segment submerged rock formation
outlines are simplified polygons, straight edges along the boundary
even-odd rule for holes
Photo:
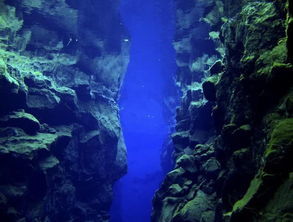
[[[177,25],[174,46],[177,53],[177,80],[183,94],[181,104],[177,110],[176,121],[176,132],[172,136],[174,147],[173,157],[176,163],[174,170],[168,173],[164,181],[154,197],[152,222],[200,222],[229,221],[234,222],[247,221],[293,221],[292,160],[293,134],[292,101],[293,97],[292,82],[293,67],[292,62],[292,17],[293,9],[292,1],[265,1],[243,0],[239,1],[225,0],[196,1],[188,0],[176,0]]]
[[[63,0],[17,0],[6,1],[0,0],[0,169],[0,220],[5,222],[14,221],[24,222],[35,221],[87,221],[104,222],[109,220],[108,211],[111,203],[113,183],[126,172],[126,153],[120,126],[117,102],[118,94],[128,60],[128,43],[122,40],[126,37],[117,9],[119,1],[97,1],[85,0],[81,1]]]

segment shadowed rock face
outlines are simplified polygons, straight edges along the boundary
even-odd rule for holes
[[[120,86],[128,59],[128,43],[123,41],[126,35],[121,24],[117,9],[119,1],[93,1],[87,0],[78,2],[61,0],[61,1],[27,0],[23,1],[0,1],[0,165],[0,221],[85,221],[108,222],[108,211],[111,203],[113,183],[126,172],[126,153],[120,126],[117,102]]]
[[[292,184],[292,140],[293,136],[292,107],[292,46],[292,1],[232,1],[228,0],[192,1],[177,0],[177,25],[174,46],[177,53],[177,80],[182,90],[182,104],[177,110],[177,119],[176,131],[173,135],[175,169],[169,172],[153,200],[152,222],[232,222],[292,221]]]

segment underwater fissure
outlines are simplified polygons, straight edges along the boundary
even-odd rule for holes
[[[130,51],[130,59],[127,71],[123,82],[119,100],[120,106],[120,115],[123,133],[128,153],[128,173],[115,185],[114,194],[114,202],[112,208],[112,222],[133,221],[149,222],[152,208],[151,204],[153,195],[158,188],[164,175],[162,170],[160,157],[163,144],[170,134],[173,110],[175,109],[175,99],[171,100],[172,96],[176,95],[175,81],[173,80],[175,71],[175,53],[173,49],[172,43],[174,32],[174,11],[173,4],[167,1],[137,1],[125,0],[121,2],[121,10],[122,19],[129,33]],[[168,102],[169,107],[165,106]]]
[[[293,9],[291,0],[157,0],[110,0],[106,1],[98,0],[0,0],[0,221],[11,222],[196,222],[261,222],[292,221],[293,179],[292,151],[293,125],[292,91],[293,55],[292,51]]]

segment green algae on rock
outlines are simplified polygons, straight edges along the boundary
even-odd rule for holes
[[[193,4],[194,9],[180,11],[177,15],[176,41],[175,48],[177,52],[178,82],[183,92],[182,103],[177,113],[177,126],[175,135],[180,135],[184,131],[184,144],[189,145],[192,151],[188,153],[181,149],[174,149],[174,156],[178,162],[181,158],[195,161],[188,162],[188,167],[195,167],[193,173],[185,173],[178,174],[174,182],[187,180],[191,181],[188,192],[171,203],[165,202],[170,196],[164,182],[154,197],[154,205],[152,222],[195,221],[213,222],[218,221],[229,221],[233,222],[250,221],[256,222],[269,221],[292,221],[292,189],[288,187],[292,182],[292,103],[292,77],[292,1],[228,1],[208,1],[201,5],[205,12],[200,20],[208,23],[206,38],[214,42],[205,52],[205,57],[197,53],[202,48],[197,48],[188,42],[185,36],[191,36],[201,26],[201,22],[193,26],[184,26],[181,20],[188,17],[191,22],[194,18],[191,12],[199,5]],[[191,86],[201,84],[204,89],[198,92],[205,96],[205,102],[199,102],[203,95],[192,98],[188,90]],[[198,133],[202,127],[199,118],[209,122],[207,116],[211,117],[212,124],[208,124],[209,133],[204,136]],[[195,201],[197,193],[202,194],[206,197],[200,205]],[[185,66],[189,66],[201,78],[195,78]],[[205,65],[208,57],[216,58],[206,69]],[[177,11],[184,6],[183,0],[177,0]],[[193,58],[188,61],[182,59],[182,53]],[[211,109],[204,109],[204,113],[198,112],[204,105]],[[222,4],[223,8],[215,11],[216,6]],[[194,146],[190,146],[192,140],[198,142]],[[175,147],[183,146],[177,141]],[[211,52],[210,47],[214,47],[215,52]],[[178,170],[178,163],[174,170]],[[218,47],[225,50],[216,50]],[[171,181],[167,185],[172,186]],[[190,159],[185,157],[191,155]]]
[[[128,44],[122,42],[126,34],[121,25],[116,3],[84,1],[75,5],[70,1],[60,1],[27,0],[23,1],[0,1],[0,151],[0,218],[4,221],[91,221],[108,222],[113,183],[126,172],[126,151],[122,136],[118,113],[117,99],[128,60]],[[89,14],[98,21],[104,16],[114,18],[108,21],[112,31],[97,22],[90,27],[84,24],[89,24],[87,16]],[[92,56],[88,54],[91,46],[96,53]],[[91,156],[85,151],[91,149]],[[111,38],[114,34],[117,38]]]
[[[38,120],[32,115],[28,113],[22,112],[13,112],[8,115],[0,119],[0,126],[3,127],[11,126],[12,127],[18,127],[22,129],[28,134],[36,134],[36,133],[40,128],[40,124]]]

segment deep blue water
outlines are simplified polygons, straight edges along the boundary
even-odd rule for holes
[[[122,126],[125,140],[128,152],[128,174],[115,184],[114,200],[111,213],[111,222],[149,222],[151,213],[152,198],[162,179],[163,175],[160,165],[160,157],[162,145],[169,133],[172,116],[167,112],[163,101],[169,96],[174,98],[174,84],[172,79],[175,71],[175,53],[172,47],[172,43],[174,31],[174,15],[172,1],[166,0],[121,0],[121,13],[124,23],[128,30],[131,40],[130,61],[121,92],[120,105],[120,113]]]

